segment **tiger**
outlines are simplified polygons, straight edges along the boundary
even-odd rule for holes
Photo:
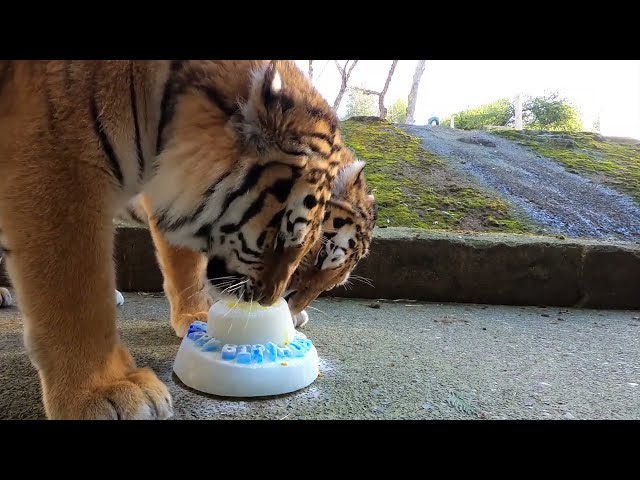
[[[24,345],[39,376],[45,414],[48,419],[166,419],[174,413],[169,390],[151,369],[139,367],[117,334],[116,321],[113,217],[138,194],[151,221],[154,244],[162,266],[166,291],[193,279],[193,272],[204,269],[207,279],[240,278],[245,282],[238,298],[271,305],[286,292],[293,273],[318,241],[335,178],[347,152],[339,132],[337,115],[292,60],[190,60],[26,61],[0,60],[0,239],[8,272],[24,319]],[[183,306],[184,311],[198,312],[195,304]],[[187,295],[174,296],[187,303]]]
[[[301,328],[309,321],[309,315],[305,309],[321,294],[347,282],[349,276],[360,260],[368,254],[372,233],[377,217],[377,208],[374,196],[368,190],[363,173],[365,162],[360,160],[354,161],[352,155],[343,155],[346,159],[337,175],[330,199],[326,206],[321,237],[302,260],[292,277],[283,296],[288,303],[295,328]],[[222,275],[218,283],[214,277],[207,281],[201,264],[178,261],[171,262],[162,247],[166,242],[143,207],[142,199],[136,198],[117,214],[115,222],[131,224],[150,229],[156,246],[160,245],[157,255],[164,279],[164,290],[171,306],[171,322],[178,337],[183,337],[194,320],[207,321],[208,309],[224,292],[239,284],[242,280]],[[125,302],[120,292],[116,291],[117,302]]]

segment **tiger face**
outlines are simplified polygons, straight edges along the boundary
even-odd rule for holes
[[[377,216],[375,198],[368,192],[362,173],[365,163],[358,160],[343,167],[338,174],[332,196],[327,206],[322,228],[322,237],[309,251],[294,274],[285,296],[292,314],[296,315],[302,311],[323,292],[345,283],[358,262],[368,254],[373,230]]]
[[[257,62],[184,62],[171,73],[168,89],[179,97],[163,103],[171,107],[171,119],[166,121],[165,134],[158,137],[161,148],[156,175],[148,189],[158,227],[170,243],[201,251],[208,256],[207,277],[210,283],[222,292],[271,306],[283,293],[293,273],[318,239],[332,185],[340,164],[339,156],[343,148],[337,129],[337,118],[331,108],[292,62]]]

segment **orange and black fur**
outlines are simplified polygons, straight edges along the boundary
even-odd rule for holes
[[[149,369],[137,368],[129,352],[118,340],[115,321],[113,246],[113,216],[139,193],[150,224],[172,309],[172,323],[178,335],[206,305],[204,297],[180,290],[183,286],[200,289],[193,281],[203,269],[214,286],[230,276],[245,281],[240,296],[268,305],[283,295],[302,259],[318,244],[334,181],[345,156],[334,113],[291,61],[0,61],[0,242],[25,323],[25,345],[39,373],[47,418],[167,418],[173,410],[168,389]]]
[[[326,206],[321,237],[305,256],[293,274],[284,294],[289,304],[295,326],[300,327],[307,323],[309,316],[305,310],[318,295],[348,281],[349,276],[359,261],[367,255],[376,218],[376,204],[373,196],[369,194],[363,174],[364,162],[355,160],[347,149],[340,156],[342,162],[333,187],[331,197]],[[171,306],[171,322],[178,336],[183,337],[191,323],[196,320],[207,321],[207,311],[213,300],[243,280],[239,278],[224,278],[220,288],[206,288],[211,285],[206,280],[206,260],[204,256],[187,249],[179,249],[168,244],[159,230],[153,217],[148,217],[141,198],[137,198],[118,213],[117,220],[136,224],[150,228],[164,277],[164,289]]]

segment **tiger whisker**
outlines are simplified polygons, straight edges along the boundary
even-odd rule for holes
[[[308,307],[307,305],[307,308],[315,310],[327,316],[330,316],[327,313],[315,307],[313,307],[309,305]]]
[[[227,311],[228,312],[224,314],[222,318],[226,317],[228,314],[236,308],[240,301],[240,297],[239,296],[236,302],[232,308]]]
[[[361,277],[352,275],[348,278],[356,280],[367,285],[371,287],[374,287],[372,280],[364,277]]]

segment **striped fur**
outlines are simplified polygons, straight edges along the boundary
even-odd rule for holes
[[[368,254],[373,230],[377,217],[377,210],[374,197],[368,191],[363,173],[364,162],[347,162],[339,172],[324,218],[321,238],[311,249],[292,276],[286,295],[294,320],[304,318],[304,324],[309,315],[299,316],[321,293],[347,282],[350,275],[360,260]]]
[[[25,344],[41,378],[46,413],[49,418],[165,418],[171,414],[171,399],[167,389],[150,370],[138,368],[117,337],[114,306],[113,217],[137,195],[141,198],[166,273],[169,258],[185,260],[203,268],[214,285],[221,276],[232,276],[245,281],[237,295],[270,304],[283,294],[296,268],[319,240],[325,211],[344,151],[334,112],[291,61],[250,61],[0,61],[0,226],[9,255],[5,259],[25,321]]]
[[[321,236],[303,259],[293,275],[285,293],[290,305],[295,326],[301,326],[308,321],[309,315],[303,311],[318,295],[348,281],[349,276],[359,261],[367,255],[371,240],[371,235],[376,219],[376,206],[373,196],[369,193],[363,173],[364,162],[356,161],[349,151],[345,150],[340,157],[342,167],[335,180],[331,197],[326,207]],[[116,217],[117,221],[148,227],[148,221],[140,201],[137,197],[126,206]],[[220,297],[221,288],[217,289],[213,288],[208,291],[212,301]],[[178,294],[184,298],[193,294],[185,289],[178,289]],[[172,304],[181,304],[181,299],[171,298],[172,292],[166,291]],[[180,312],[175,315],[188,314],[191,321],[196,319],[191,312]],[[223,286],[228,286],[234,284],[228,278]],[[202,319],[206,318],[204,310],[201,314]]]

